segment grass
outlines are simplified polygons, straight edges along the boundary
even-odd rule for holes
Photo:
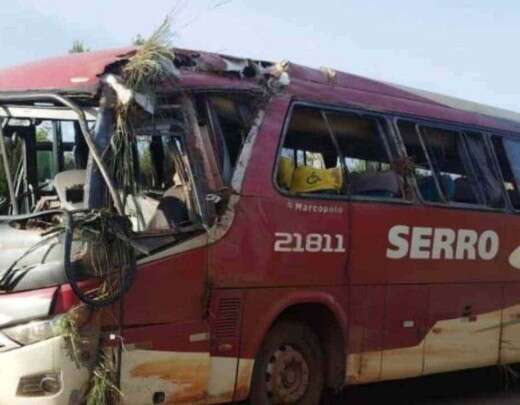
[[[86,405],[113,405],[119,402],[122,396],[122,392],[115,385],[112,380],[115,373],[115,366],[113,361],[112,361],[107,353],[102,352],[99,356],[99,360],[98,364],[94,370],[91,382],[91,388],[87,396]]]
[[[176,69],[174,65],[174,60],[175,56],[172,49],[171,41],[173,36],[171,26],[171,22],[170,18],[166,18],[159,28],[155,31],[149,39],[145,40],[143,44],[130,59],[123,69],[124,80],[126,85],[136,91],[147,93],[151,92],[153,85],[169,78],[175,75]]]

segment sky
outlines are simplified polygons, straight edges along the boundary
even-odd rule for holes
[[[102,0],[75,1],[71,0],[11,0],[0,7],[0,68],[67,52],[74,40],[80,40],[93,50],[129,45],[137,34],[147,36],[159,26],[166,15],[172,13],[175,31],[172,45],[275,61],[286,60],[315,67],[326,66],[372,78],[442,93],[520,112],[520,56],[516,45],[520,35],[520,3],[516,0],[391,0],[260,0],[148,0],[144,1]]]

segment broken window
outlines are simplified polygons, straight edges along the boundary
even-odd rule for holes
[[[14,157],[16,164],[11,173],[19,213],[26,213],[63,207],[72,208],[65,200],[67,191],[59,188],[63,186],[69,187],[71,178],[78,180],[78,170],[85,167],[88,154],[86,145],[82,148],[78,138],[83,139],[76,124],[71,121],[32,119],[10,119],[4,130],[4,134],[9,145],[16,145],[16,151],[11,151],[10,155]],[[82,196],[78,195],[72,198],[77,203],[81,202]],[[84,172],[80,181],[82,187],[84,183]],[[72,171],[76,173],[71,177],[66,174]],[[81,208],[78,204],[75,208]]]
[[[330,123],[345,162],[345,166],[348,174],[347,185],[349,194],[359,196],[385,198],[401,198],[403,185],[401,177],[393,170],[392,161],[384,133],[384,123],[377,118],[370,116],[351,113],[333,113],[327,112],[326,116]]]
[[[510,164],[510,162],[518,162],[518,158],[520,154],[520,143],[507,139],[496,136],[493,136],[491,139],[502,177],[505,190],[508,195],[513,208],[520,209],[520,196],[518,187],[519,171],[517,164]],[[514,171],[517,173],[515,176]]]
[[[184,227],[198,222],[197,213],[194,207],[193,185],[189,176],[189,168],[184,145],[187,133],[182,111],[176,110],[162,116],[141,117],[139,121],[140,125],[131,127],[134,137],[132,156],[133,160],[132,165],[126,165],[116,161],[114,166],[115,174],[121,192],[125,194],[125,211],[132,223],[134,231],[149,233],[159,233],[163,232],[172,233],[180,231]],[[135,189],[122,190],[133,182],[127,177],[133,174],[125,172],[129,167],[134,169]]]
[[[229,186],[244,143],[254,120],[258,109],[258,103],[257,98],[243,95],[200,95],[196,98],[197,116],[199,125],[202,133],[212,146],[212,150],[207,151],[209,155],[210,163],[223,182],[222,186]]]
[[[487,146],[483,135],[476,132],[466,131],[463,133],[467,148],[468,155],[478,188],[481,194],[482,201],[487,205],[494,208],[503,208],[505,203],[503,191],[500,185],[500,175],[496,167],[490,150]]]
[[[311,107],[295,106],[282,148],[277,171],[277,181],[280,188],[293,193],[306,193],[345,194],[364,197],[387,198],[402,198],[401,178],[392,169],[391,159],[384,139],[383,126],[379,119],[371,116],[346,112],[326,111]]]
[[[498,179],[498,175],[482,134],[468,131],[464,132],[454,129],[446,129],[433,126],[421,125],[408,121],[398,121],[398,127],[408,155],[414,166],[414,171],[420,194],[424,200],[432,202],[453,202],[480,205],[486,205],[496,208],[503,207],[504,202]]]
[[[124,195],[125,212],[132,222],[134,231],[139,232],[154,249],[172,243],[185,235],[202,230],[203,216],[210,219],[213,214],[204,210],[212,210],[207,194],[220,192],[229,185],[245,140],[256,114],[254,100],[249,97],[209,95],[200,94],[190,99],[186,97],[169,99],[154,116],[141,117],[130,126],[134,141],[132,156],[136,182],[133,186],[134,190],[124,190],[130,182],[123,178],[125,171],[119,174],[115,173],[116,182]],[[113,168],[124,166],[120,158]],[[216,202],[225,205],[226,201],[222,198]]]
[[[278,166],[277,179],[279,187],[293,193],[311,193],[340,194],[343,188],[343,172],[337,147],[320,110],[315,108],[296,106],[293,111],[290,124],[285,137]]]

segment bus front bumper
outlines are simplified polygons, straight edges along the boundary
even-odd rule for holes
[[[0,352],[0,405],[71,405],[80,403],[88,383],[89,373],[85,367],[78,367],[68,350],[64,338],[59,336],[34,344],[13,349],[6,352]]]

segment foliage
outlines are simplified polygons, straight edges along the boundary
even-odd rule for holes
[[[40,127],[36,129],[36,141],[39,142],[50,142],[49,135],[49,133],[47,129]]]
[[[132,43],[136,46],[142,46],[144,45],[146,41],[144,37],[140,34],[136,34],[138,35],[133,39]]]
[[[64,315],[60,320],[57,326],[56,325],[55,333],[62,336],[70,342],[72,355],[78,367],[80,363],[79,354],[79,347],[81,343],[81,339],[79,331],[75,317],[72,310],[71,313]]]
[[[123,71],[125,82],[126,85],[135,90],[148,93],[152,85],[168,78],[175,71],[174,60],[174,55],[171,46],[171,41],[172,35],[170,18],[166,18],[159,28],[154,32],[150,38],[144,41],[142,45],[133,57],[128,62]]]
[[[107,353],[101,352],[99,360],[97,365],[93,372],[93,375],[91,381],[91,388],[87,396],[86,405],[110,405],[118,402],[122,395],[121,391],[113,384],[113,375],[115,372],[115,364]]]
[[[71,48],[68,52],[71,54],[80,53],[90,52],[90,48],[89,48],[85,45],[83,41],[77,40],[75,40]]]

